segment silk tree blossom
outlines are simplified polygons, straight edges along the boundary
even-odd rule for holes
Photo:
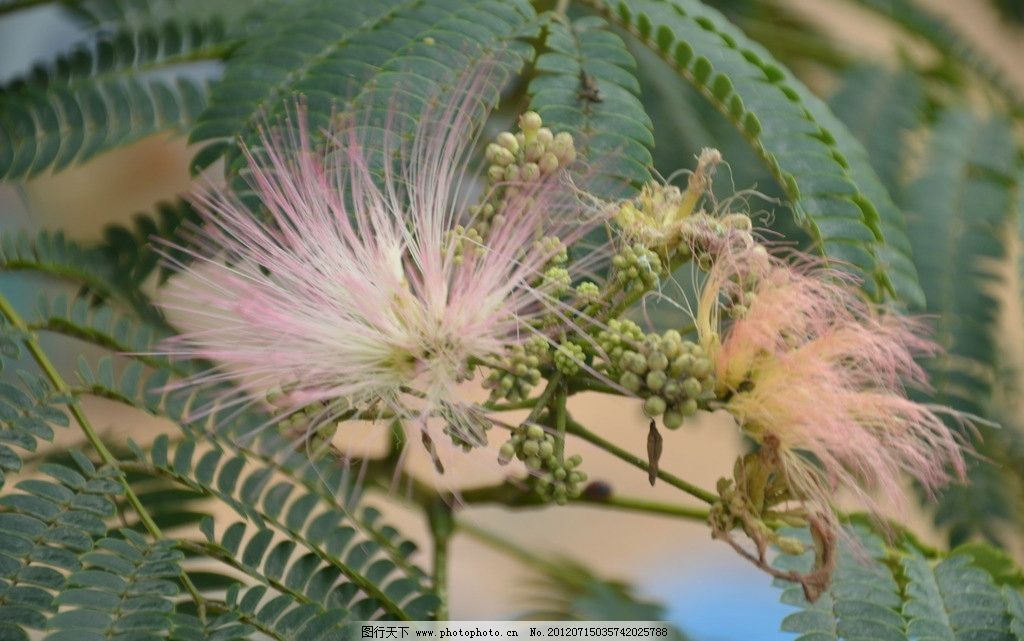
[[[897,502],[902,498],[903,474],[915,479],[929,492],[966,473],[960,441],[943,419],[966,422],[966,418],[950,409],[918,402],[908,397],[909,388],[927,388],[927,376],[914,358],[936,354],[938,347],[923,335],[923,326],[918,321],[894,314],[881,314],[861,298],[853,280],[802,256],[787,263],[759,247],[721,256],[709,274],[699,300],[697,324],[701,342],[713,361],[721,406],[734,415],[745,434],[776,449],[793,498],[808,500],[826,515],[836,488],[851,490],[874,511],[879,505],[871,490],[880,490],[884,497]]]
[[[600,222],[600,212],[579,196],[565,168],[576,160],[570,136],[553,136],[532,112],[521,118],[520,141],[550,143],[539,164],[515,154],[497,153],[501,164],[522,166],[511,181],[494,175],[482,190],[470,168],[485,82],[478,78],[468,82],[451,99],[426,107],[410,141],[401,138],[396,107],[376,130],[359,126],[364,116],[357,113],[326,133],[326,147],[316,149],[301,107],[287,128],[264,132],[260,151],[246,151],[250,184],[269,221],[227,189],[208,188],[193,199],[205,222],[205,240],[192,254],[197,261],[178,282],[170,305],[184,321],[184,332],[166,346],[173,356],[209,359],[220,367],[192,384],[231,378],[255,401],[274,389],[284,389],[285,413],[316,406],[309,430],[335,422],[351,410],[389,412],[424,431],[426,445],[432,416],[443,416],[449,434],[479,444],[480,411],[460,396],[459,384],[474,376],[474,364],[491,362],[506,349],[542,334],[545,320],[563,311],[544,277],[552,258]],[[517,137],[507,133],[498,139],[513,147]],[[375,168],[372,158],[396,158]],[[371,154],[369,130],[381,155]],[[565,266],[572,273],[586,266],[579,262]]]

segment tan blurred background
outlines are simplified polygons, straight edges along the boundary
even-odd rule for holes
[[[714,617],[736,618],[728,612],[744,602],[763,607],[769,629],[754,614],[754,621],[764,633],[755,637],[769,639],[781,616],[769,579],[746,565],[723,544],[712,542],[705,526],[667,518],[574,506],[513,512],[497,508],[466,509],[462,517],[481,527],[500,532],[532,550],[561,553],[584,560],[602,573],[636,582],[643,593],[669,604],[683,626],[704,639],[755,638],[715,634]],[[105,223],[128,220],[133,212],[150,210],[154,202],[189,190],[188,162],[193,152],[180,137],[156,136],[122,150],[100,156],[85,166],[31,181],[21,189],[0,186],[0,211],[8,223],[63,229],[79,240],[97,240]],[[485,619],[513,616],[524,592],[524,573],[515,562],[463,536],[454,542],[452,570],[452,618]],[[665,433],[664,468],[704,487],[713,488],[716,478],[728,472],[740,446],[736,428],[726,416],[707,416],[679,431]],[[844,47],[884,62],[893,60],[909,40],[875,17],[840,2],[788,0],[800,13],[825,27]],[[1005,73],[1024,91],[1024,44],[1019,33],[1003,26],[989,4],[967,0],[928,0],[924,1],[974,38],[978,47],[1000,63]],[[641,456],[647,430],[636,404],[592,394],[575,398],[571,409],[581,422]],[[582,454],[590,477],[608,481],[620,494],[686,503],[687,497],[661,484],[651,489],[643,473],[582,443],[569,447]],[[135,411],[127,417],[119,406],[91,401],[86,411],[101,428],[126,432],[140,442],[169,427]],[[423,541],[426,529],[421,515],[400,507],[389,510],[407,534]],[[930,519],[911,505],[898,513],[929,540],[942,539],[929,525]],[[468,470],[474,480],[497,479],[493,472]]]

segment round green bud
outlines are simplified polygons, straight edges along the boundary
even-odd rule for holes
[[[691,417],[697,412],[698,408],[698,404],[696,400],[691,398],[683,402],[680,406],[680,410],[683,415],[687,417]]]
[[[569,457],[566,461],[566,466],[570,469],[577,467],[582,463],[582,456],[576,454]]]
[[[505,148],[495,143],[490,143],[486,149],[486,156],[488,161],[494,164],[502,166],[508,166],[515,162],[515,158],[512,152]]]
[[[668,380],[666,374],[662,371],[655,370],[648,373],[645,380],[647,387],[653,391],[660,391],[665,385]]]
[[[544,127],[537,130],[537,141],[546,146],[552,143],[554,139],[554,135],[550,128]]]
[[[565,468],[558,468],[553,471],[553,476],[555,479],[560,481],[565,479],[567,475],[567,472]]]
[[[552,152],[545,152],[538,160],[539,169],[544,174],[553,174],[559,167],[559,160]]]
[[[651,396],[644,401],[643,408],[644,414],[653,418],[659,416],[665,412],[667,405],[664,399],[658,396]]]
[[[619,384],[630,392],[635,393],[639,392],[643,384],[643,382],[637,374],[627,371],[619,378]]]
[[[539,446],[538,453],[542,458],[546,459],[552,455],[554,451],[554,443],[550,440],[546,440],[541,442]]]
[[[510,462],[515,456],[516,452],[514,444],[510,442],[506,442],[500,447],[498,460],[500,464],[504,465]]]
[[[689,373],[695,363],[694,357],[690,354],[683,354],[675,359],[672,363],[670,368],[670,372],[672,375],[677,377]]]
[[[539,440],[543,438],[545,434],[544,430],[540,425],[532,424],[527,427],[526,433],[526,437],[531,440]]]
[[[529,440],[524,443],[522,447],[523,453],[530,457],[537,455],[540,451],[540,446],[537,440]]]
[[[701,382],[697,379],[692,377],[687,377],[682,383],[682,389],[685,395],[692,398],[699,396],[702,390]]]
[[[545,152],[544,146],[535,141],[527,144],[524,150],[524,158],[530,162],[538,162]]]
[[[650,369],[660,371],[666,370],[669,364],[669,361],[667,356],[659,350],[660,351],[652,351],[647,358],[647,364]]]
[[[660,391],[660,395],[670,401],[681,400],[685,395],[683,392],[681,384],[675,380],[668,380]]]
[[[501,132],[496,138],[496,143],[510,152],[514,154],[518,152],[519,148],[518,142],[513,134],[509,132]]]
[[[536,132],[543,124],[540,115],[534,111],[528,111],[519,116],[519,127],[525,132]]]
[[[523,181],[532,181],[536,180],[541,176],[542,168],[535,163],[531,162],[528,162],[523,165],[520,174]]]
[[[706,378],[711,372],[713,365],[710,359],[702,357],[695,360],[693,365],[690,369],[690,373],[698,378]]]
[[[662,418],[663,425],[668,429],[673,430],[677,429],[684,423],[684,416],[679,412],[671,410],[665,412]]]
[[[501,166],[497,165],[491,165],[488,169],[488,179],[492,182],[502,182],[505,178],[505,168]]]
[[[541,459],[535,456],[530,456],[525,459],[525,463],[527,467],[531,470],[538,470],[542,467],[542,463]]]

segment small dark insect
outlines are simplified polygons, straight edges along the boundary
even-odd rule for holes
[[[606,500],[612,496],[613,492],[612,486],[603,481],[591,481],[584,489],[582,495],[585,499],[596,501]]]
[[[579,77],[579,89],[577,94],[578,100],[594,103],[598,103],[603,101],[596,79],[593,75],[581,70]]]

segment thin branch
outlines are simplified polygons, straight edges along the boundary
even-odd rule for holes
[[[118,479],[124,490],[126,499],[137,513],[142,524],[151,535],[158,540],[166,538],[136,494],[119,467],[117,459],[106,446],[93,427],[81,407],[76,397],[72,395],[67,406],[84,434],[103,463],[121,472]],[[8,319],[15,328],[25,332],[24,344],[47,378],[58,392],[69,395],[70,388],[42,349],[33,333],[5,296],[0,293],[0,313]],[[201,620],[205,621],[205,601],[185,570],[181,570],[178,578],[196,603]]]
[[[437,620],[447,620],[449,616],[449,557],[450,541],[455,529],[451,506],[439,497],[430,503],[426,509],[433,545],[433,562],[432,566],[433,578],[433,589],[439,600],[436,615]]]
[[[650,467],[648,462],[590,431],[571,417],[567,417],[567,433],[577,436],[588,442],[601,448],[620,459],[650,473]],[[688,482],[676,476],[659,469],[656,476],[663,481],[685,492],[706,503],[712,504],[719,500],[715,494]]]
[[[569,501],[573,504],[595,505],[631,511],[670,516],[702,522],[707,520],[709,512],[706,508],[685,506],[638,498],[611,495],[604,497],[585,494]],[[512,508],[546,507],[552,504],[533,493],[526,491],[525,481],[507,481],[500,484],[460,490],[459,497],[464,504],[475,505],[493,503]]]

